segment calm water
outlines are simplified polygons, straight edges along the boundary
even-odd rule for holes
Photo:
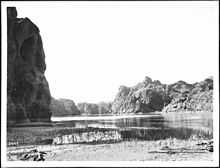
[[[67,120],[74,123],[74,127],[79,128],[86,128],[90,127],[101,128],[111,128],[120,130],[122,137],[127,140],[131,139],[148,140],[154,140],[170,138],[184,139],[188,139],[193,137],[206,138],[212,138],[213,130],[213,124],[212,113],[204,113],[198,113],[171,113],[163,115],[159,114],[140,115],[134,116],[120,116],[112,117],[114,116],[100,117],[70,117],[56,118],[52,118],[52,120],[66,123],[64,122]]]

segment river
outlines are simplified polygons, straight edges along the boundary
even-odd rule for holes
[[[55,123],[65,125],[65,123],[72,123],[75,128],[89,128],[87,127],[96,128],[112,128],[121,130],[121,132],[123,139],[131,139],[156,140],[170,138],[184,139],[188,139],[193,137],[202,138],[209,138],[209,139],[213,137],[213,122],[212,113],[204,112],[186,112],[182,113],[151,113],[143,115],[135,115],[113,116],[86,116],[64,117],[52,117],[52,121]]]

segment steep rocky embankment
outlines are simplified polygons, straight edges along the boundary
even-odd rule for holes
[[[30,19],[26,18],[17,18],[17,11],[15,7],[7,7],[7,46],[8,44],[7,53],[7,121],[10,122],[44,121],[50,121],[51,114],[49,106],[51,99],[48,83],[45,77],[44,73],[46,69],[45,56],[41,37],[38,28]]]
[[[152,81],[152,79],[146,76],[144,81],[132,87],[121,86],[117,95],[112,104],[112,110],[114,114],[138,113],[139,112],[145,113],[149,112],[160,111],[168,112],[173,111],[212,111],[213,109],[212,105],[213,89],[213,81],[211,77],[201,82],[196,83],[192,84],[189,84],[183,81],[179,81],[173,84],[168,85],[166,84],[162,84],[159,80]]]
[[[80,115],[80,111],[79,110],[75,104],[74,101],[67,99],[56,99],[52,98],[51,101],[50,108],[52,112],[52,116],[67,116]]]
[[[111,114],[112,112],[111,107],[111,103],[101,102],[96,104],[94,103],[78,103],[77,106],[80,111],[82,115],[100,115]]]

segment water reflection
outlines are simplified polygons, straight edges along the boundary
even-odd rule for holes
[[[109,123],[113,124],[118,127],[121,128],[138,127],[143,127],[147,128],[151,127],[162,128],[164,127],[164,121],[165,123],[164,117],[160,116],[150,116],[152,117],[142,118],[127,118],[119,119],[115,121],[111,122],[113,120],[103,121],[104,120],[98,122],[100,123],[103,124]]]
[[[202,138],[206,138],[210,139],[213,135],[212,113],[208,113],[204,115],[192,114],[178,114],[174,113],[167,115],[152,115],[145,117],[123,118],[118,119],[98,120],[71,121],[75,124],[75,127],[80,128],[114,128],[120,130],[121,135],[123,140],[132,140],[136,139],[141,140],[156,140],[170,138],[184,139],[188,139],[194,137]]]
[[[172,116],[172,118],[165,116],[161,116],[161,115],[144,118],[126,118],[118,120],[113,122],[109,121],[99,121],[100,125],[105,125],[106,123],[110,124],[110,123],[121,129],[122,138],[128,140],[138,139],[139,140],[156,140],[170,138],[184,139],[188,139],[193,137],[202,138],[207,138],[209,139],[213,137],[213,128],[212,119],[210,119],[210,117],[197,116],[196,118],[192,116],[191,118],[189,115],[185,117],[181,115],[181,117],[175,114],[172,114],[177,116]]]
[[[213,129],[213,126],[212,117],[209,116],[209,117],[201,115],[202,116],[197,115],[196,117],[193,115],[187,115],[187,116],[176,114],[172,114],[172,119],[170,116],[156,115],[144,118],[126,118],[114,120],[103,120],[97,121],[95,122],[100,124],[100,126],[109,125],[114,125],[119,128],[132,128],[134,127],[142,129],[149,128],[162,129],[167,128],[165,129],[171,128],[175,128],[173,129],[180,128],[188,128],[201,130],[205,131],[209,130],[211,133]],[[212,113],[210,114],[206,114],[208,115],[212,115]]]
[[[184,139],[194,138],[211,139],[212,137],[212,132],[203,131],[195,129],[187,128],[164,128],[160,129],[136,129],[122,130],[121,133],[122,139],[127,140],[160,140],[169,138]]]

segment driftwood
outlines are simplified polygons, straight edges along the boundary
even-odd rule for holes
[[[213,152],[213,140],[209,141],[203,142],[196,144],[198,146],[202,146],[202,149],[205,150],[210,151],[208,152]]]
[[[44,161],[45,160],[45,156],[43,156],[47,153],[46,152],[42,152],[37,150],[38,149],[33,149],[35,150],[32,150],[23,155],[22,156],[20,160],[25,160],[23,161],[27,160],[40,161]]]
[[[213,141],[208,141],[210,142],[203,142],[196,144],[199,148],[189,149],[191,148],[171,148],[167,146],[162,147],[160,150],[156,151],[149,151],[149,153],[164,153],[169,154],[184,153],[200,153],[213,152]]]
[[[166,150],[152,151],[147,152],[150,153],[164,153],[169,154],[184,153],[204,153],[206,152],[201,150],[195,149],[186,149],[188,150],[184,149],[177,149],[173,148],[175,149],[170,148]]]

